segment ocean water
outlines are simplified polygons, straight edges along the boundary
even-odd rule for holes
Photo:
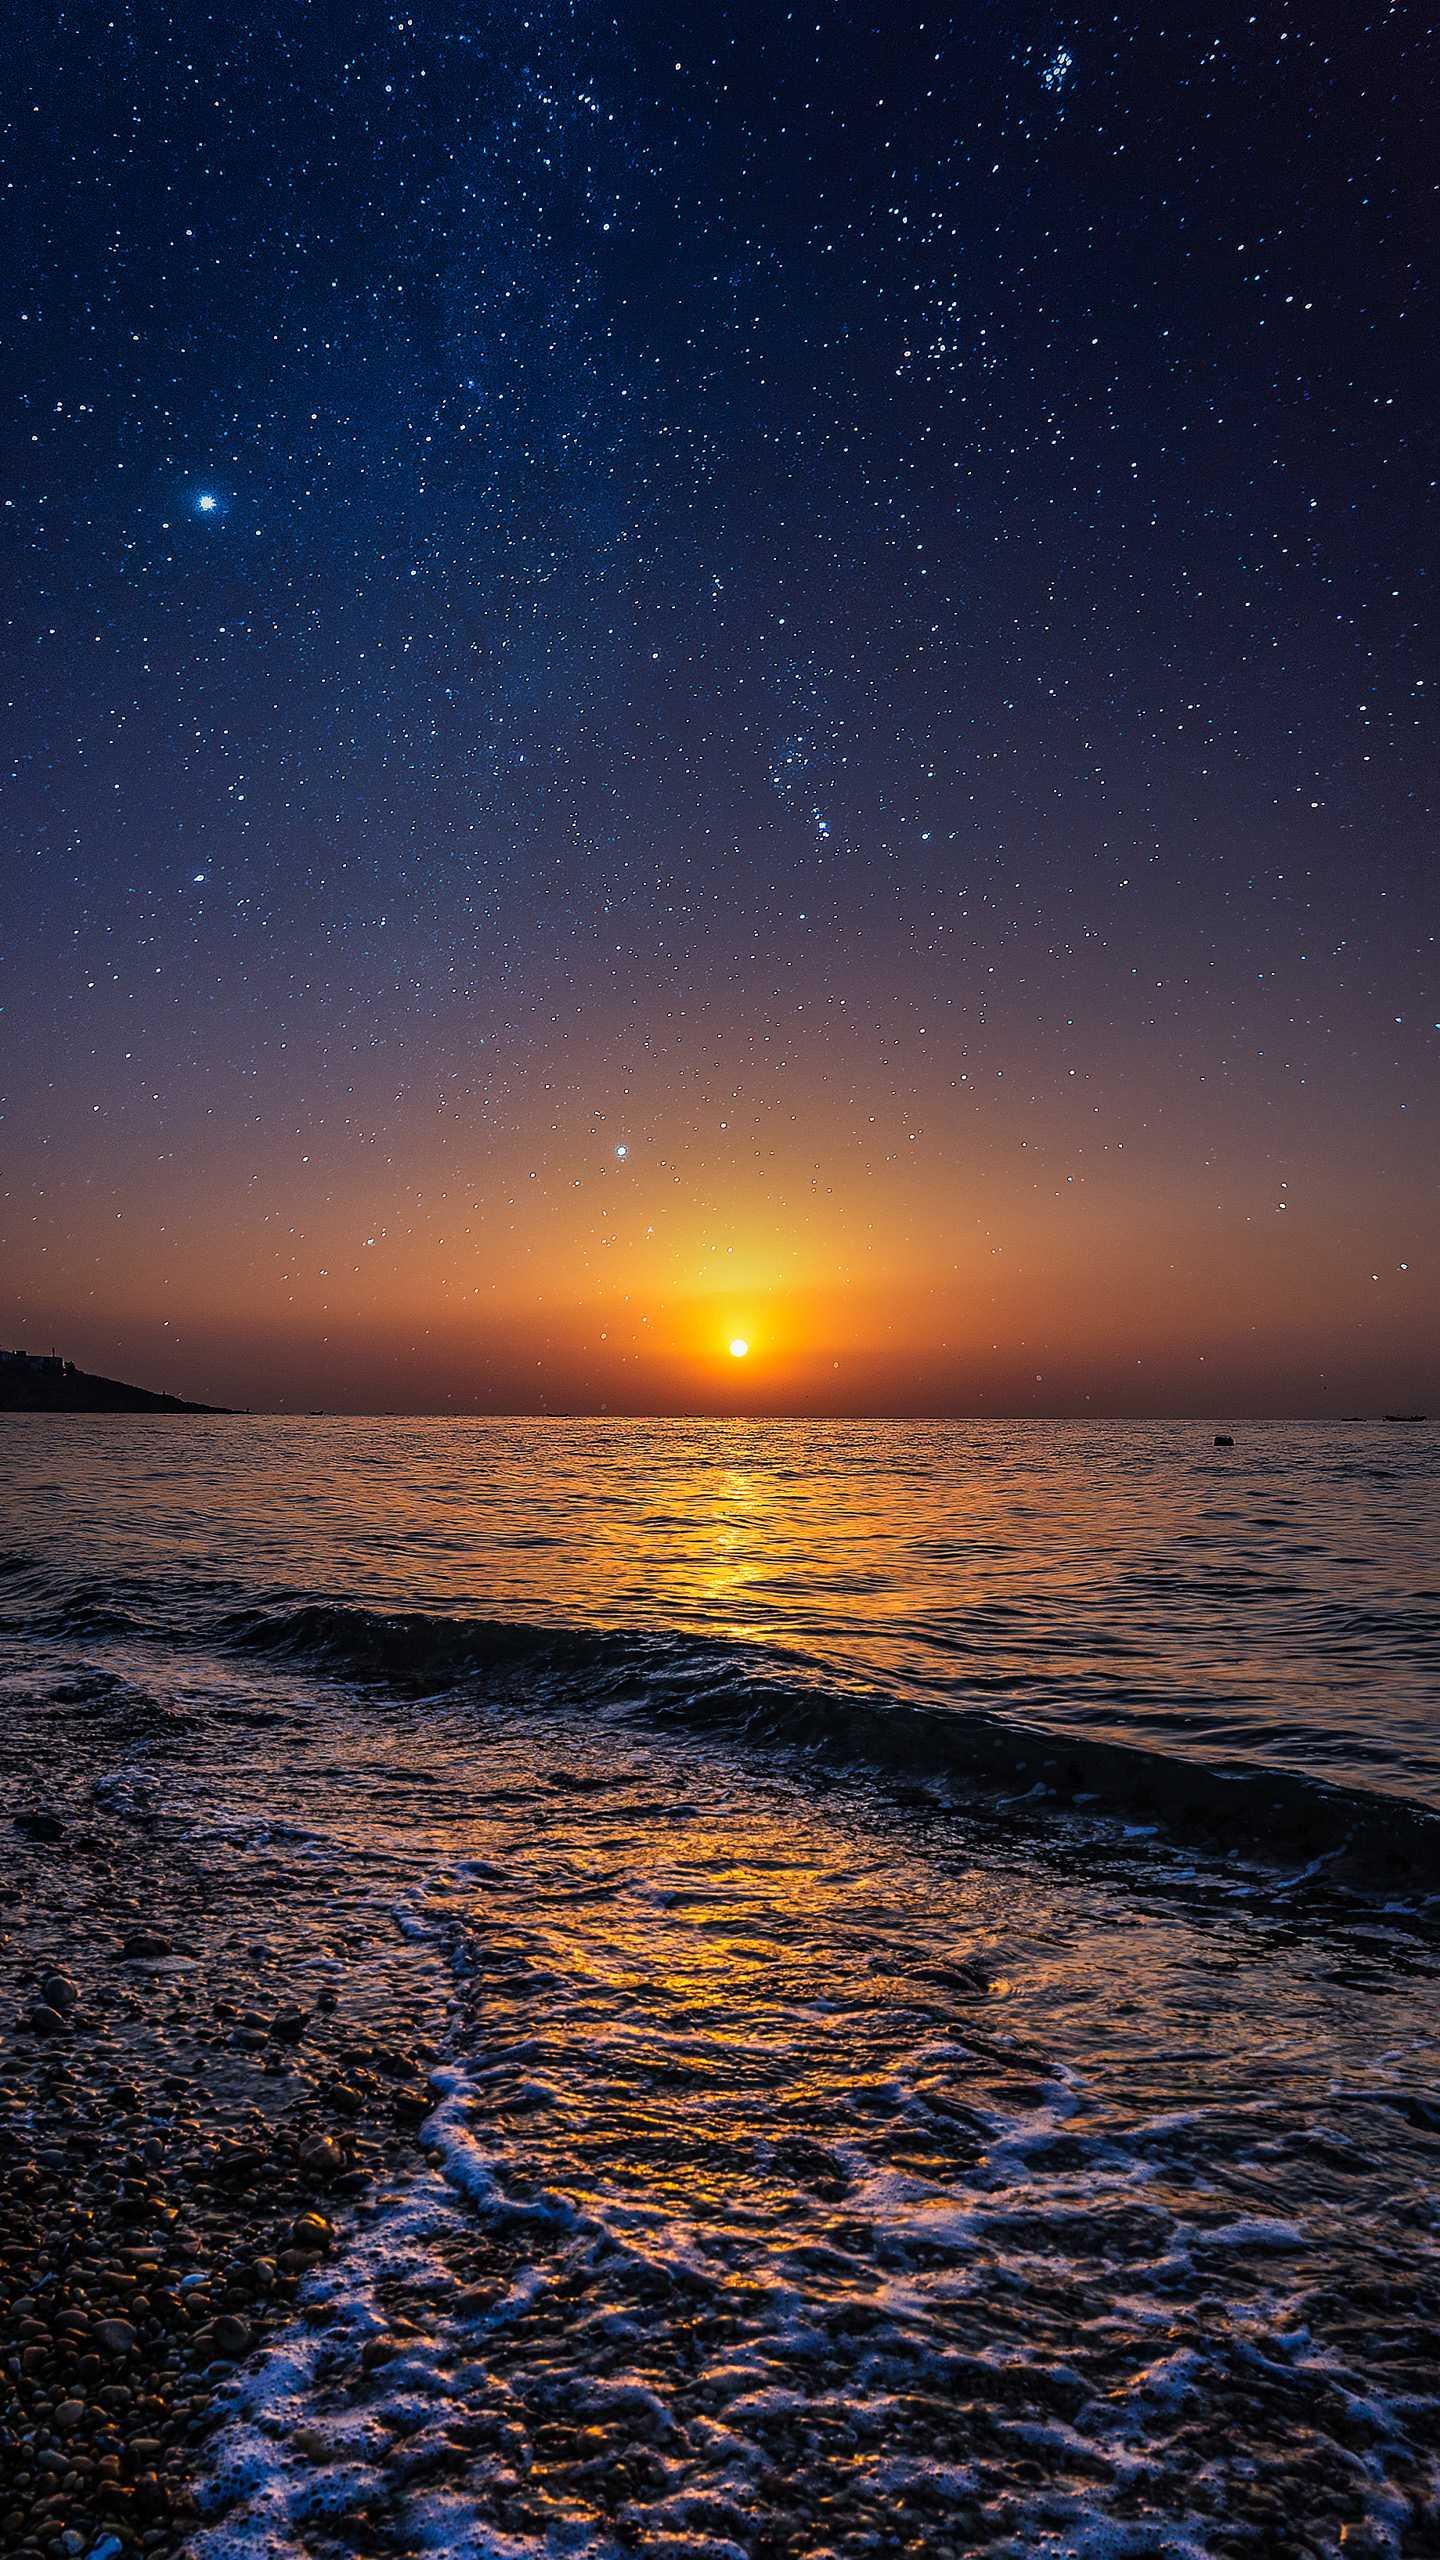
[[[112,1792],[279,1889],[316,1966],[358,1970],[403,1939],[447,2015],[438,2099],[409,2170],[366,2199],[293,2329],[236,2379],[207,2485],[202,2560],[431,2552],[466,2559],[858,2560],[860,2554],[1422,2554],[1440,2549],[1440,1434],[1428,1426],[1235,1424],[1231,1451],[1205,1426],[14,1419],[0,1425],[0,1701],[88,1679],[115,1705]]]

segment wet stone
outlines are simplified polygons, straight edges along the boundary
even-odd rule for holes
[[[64,1836],[65,1824],[59,1815],[46,1808],[25,1809],[13,1816],[14,1826],[26,1839],[46,1845],[58,1843]]]

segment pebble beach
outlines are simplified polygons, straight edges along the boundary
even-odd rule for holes
[[[291,2313],[300,2287],[331,2250],[335,2219],[408,2146],[430,2105],[427,1989],[398,1937],[381,1949],[299,1925],[298,1903],[315,1897],[304,1871],[269,1861],[264,1902],[255,1902],[253,1873],[155,1823],[142,1789],[105,1790],[114,1762],[115,1716],[82,1680],[69,1700],[51,1698],[39,1729],[12,1694],[0,1744],[4,1881],[0,1888],[0,2146],[0,2327],[9,2387],[0,2443],[0,2547],[24,2560],[109,2560],[182,2550],[194,2523],[193,2475],[227,2379]],[[360,2009],[346,1995],[347,1959],[365,1956]],[[57,1769],[57,1719],[63,1719],[63,1777]]]

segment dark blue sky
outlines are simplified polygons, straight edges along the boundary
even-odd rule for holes
[[[90,1357],[177,1357],[190,1385],[265,1391],[314,1365],[317,1325],[346,1327],[403,1401],[403,1344],[437,1301],[499,1300],[521,1334],[537,1261],[565,1298],[557,1395],[614,1395],[592,1322],[608,1290],[591,1174],[633,1123],[626,1286],[668,1306],[708,1289],[706,1254],[799,1254],[766,1288],[974,1296],[962,1236],[1045,1258],[1044,1203],[1103,1177],[1106,1230],[1128,1267],[1170,1193],[1280,1359],[1285,1280],[1230,1231],[1311,1202],[1302,1263],[1335,1260],[1285,1375],[1293,1398],[1401,1336],[1410,1377],[1436,1310],[1435,633],[1435,46],[1419,10],[1123,13],[456,8],[22,11],[8,90],[4,415],[7,710],[0,1335],[60,1324]],[[515,1399],[518,1356],[475,1322],[426,1372],[425,1395]],[[925,1337],[937,1398],[968,1400],[942,1316]],[[854,1252],[805,1206],[817,1186],[850,1205]],[[1173,1328],[1171,1388],[1194,1347],[1193,1308]],[[1067,1392],[1084,1396],[1090,1334],[1072,1344]]]

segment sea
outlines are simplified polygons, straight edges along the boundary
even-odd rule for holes
[[[154,1710],[118,1718],[109,1789],[254,1871],[257,1910],[277,1856],[308,1879],[316,1967],[355,1971],[402,1945],[446,2024],[413,2157],[361,2200],[290,2327],[232,2380],[203,2488],[199,2560],[434,2554],[441,2560],[842,2560],[979,2553],[1112,2560],[1440,2553],[1440,1429],[1392,1422],[1193,1422],[639,1421],[17,1416],[0,1421],[0,1694],[56,1695],[81,1672]]]

